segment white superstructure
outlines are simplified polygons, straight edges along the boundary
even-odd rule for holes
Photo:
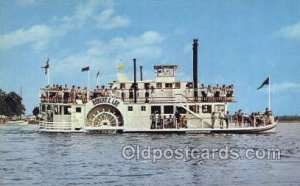
[[[234,99],[233,95],[234,91],[233,85],[211,86],[206,86],[202,85],[197,82],[182,82],[176,78],[177,65],[154,65],[155,80],[136,80],[136,70],[134,76],[134,81],[129,81],[125,74],[121,73],[117,73],[117,80],[112,82],[109,88],[101,87],[91,91],[74,87],[72,89],[55,86],[41,89],[40,96],[40,113],[43,119],[40,123],[40,131],[49,132],[149,132],[260,132],[270,130],[275,128],[277,124],[270,114],[264,117],[255,115],[246,119],[250,122],[246,125],[243,118],[233,118],[226,115],[228,104],[232,103]],[[193,45],[197,44],[195,39]],[[134,70],[136,64],[134,59]]]

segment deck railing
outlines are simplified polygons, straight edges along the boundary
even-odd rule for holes
[[[39,123],[40,129],[45,130],[51,130],[64,131],[71,130],[71,126],[72,126],[71,122],[49,122],[43,121]]]

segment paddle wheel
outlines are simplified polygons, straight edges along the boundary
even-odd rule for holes
[[[118,127],[123,126],[123,118],[120,112],[114,107],[110,105],[99,105],[91,110],[87,116],[87,121],[88,119],[87,126],[94,127],[105,127],[103,126],[112,127]]]

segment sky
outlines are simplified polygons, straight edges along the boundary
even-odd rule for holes
[[[271,88],[271,107],[275,115],[300,115],[300,0],[254,0],[250,1],[232,0],[142,0],[105,0],[99,1],[89,0],[0,0],[0,88],[7,92],[14,91],[18,93],[22,92],[27,114],[31,114],[34,106],[38,106],[39,89],[47,84],[47,77],[41,68],[45,63],[47,54],[50,60],[50,83],[87,86],[87,74],[80,71],[82,67],[90,66],[90,87],[96,87],[96,72],[100,71],[99,85],[106,84],[116,79],[117,65],[125,63],[125,71],[131,78],[132,74],[132,59],[137,58],[137,65],[143,65],[145,79],[154,79],[153,65],[160,64],[175,64],[179,66],[177,79],[183,81],[192,81],[192,42],[194,38],[199,38],[199,81],[205,85],[228,84],[235,84],[235,102],[229,106],[231,113],[241,108],[244,112],[263,111],[268,105],[268,87],[256,90],[266,78],[270,76]]]

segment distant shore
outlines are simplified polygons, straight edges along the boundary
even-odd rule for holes
[[[300,123],[300,116],[296,115],[297,116],[278,116],[279,123]]]

